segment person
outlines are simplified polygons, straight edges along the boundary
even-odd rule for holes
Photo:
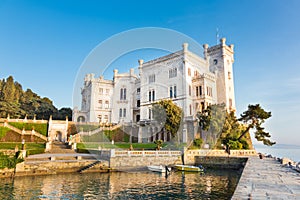
[[[229,156],[230,154],[230,145],[226,145],[226,150],[225,150],[228,154]]]
[[[130,146],[129,150],[132,151],[133,149],[133,147],[131,143]]]

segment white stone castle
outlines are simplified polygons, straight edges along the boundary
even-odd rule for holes
[[[139,60],[138,74],[135,74],[134,69],[130,69],[129,73],[118,73],[118,70],[114,70],[113,80],[106,80],[101,76],[95,79],[94,74],[86,74],[84,81],[84,85],[81,92],[82,96],[81,110],[74,109],[73,114],[73,121],[80,122],[88,122],[111,123],[116,124],[125,123],[138,124],[152,119],[152,104],[163,99],[172,99],[175,104],[182,108],[184,115],[184,130],[196,135],[197,130],[194,126],[196,119],[196,115],[197,111],[201,110],[212,104],[225,103],[228,110],[235,110],[235,102],[233,72],[234,53],[233,49],[233,45],[226,45],[226,38],[221,38],[220,44],[210,47],[206,44],[203,45],[204,51],[204,58],[200,57],[192,52],[188,50],[188,44],[184,43],[181,50],[159,58],[146,62]],[[185,141],[186,137],[181,140]]]

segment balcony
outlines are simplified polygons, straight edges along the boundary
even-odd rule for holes
[[[121,100],[117,101],[118,104],[123,103],[123,104],[127,104],[128,102],[128,100]]]

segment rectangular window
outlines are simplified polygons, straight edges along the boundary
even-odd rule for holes
[[[108,89],[106,89],[106,94],[109,94],[110,90]]]
[[[149,91],[149,101],[151,101],[151,91]]]
[[[140,94],[140,88],[137,88],[137,94]]]
[[[192,115],[192,105],[190,103],[189,108],[190,115]]]
[[[103,94],[103,88],[99,88],[99,94]]]
[[[123,100],[123,88],[121,88],[120,91],[120,100]]]
[[[102,108],[102,100],[98,100],[99,106],[99,108]]]
[[[191,76],[191,68],[188,68],[188,76]]]
[[[207,95],[211,97],[212,97],[212,88],[210,87],[205,88],[207,89]]]
[[[230,81],[231,77],[231,72],[228,72],[228,78]]]
[[[189,84],[189,96],[191,96],[191,86]]]
[[[175,67],[176,68],[169,69],[169,78],[172,78],[177,76],[177,68]]]
[[[126,108],[124,108],[123,111],[123,117],[126,117]]]
[[[109,101],[105,101],[105,108],[109,108]]]
[[[126,100],[126,88],[124,88],[123,91],[123,99]]]
[[[173,90],[171,85],[169,92],[170,92],[170,98],[173,98]]]
[[[151,83],[155,82],[155,74],[153,74],[149,76],[149,83]]]
[[[104,117],[104,121],[107,122],[108,122],[108,115],[105,115]]]
[[[121,119],[122,115],[122,109],[120,107],[119,112],[119,116]]]
[[[199,86],[199,95],[202,96],[202,86]]]
[[[98,115],[99,122],[102,122],[102,115]]]
[[[201,110],[202,112],[205,108],[205,103],[203,102],[201,102]]]
[[[120,100],[126,100],[126,88],[121,88],[120,91]]]
[[[194,72],[194,77],[198,77],[198,71],[196,69]]]
[[[152,101],[156,100],[155,99],[155,91],[153,89],[152,94]]]
[[[140,100],[137,100],[137,107],[140,107]]]
[[[149,119],[151,119],[152,115],[152,111],[153,110],[149,109]]]
[[[199,88],[200,87],[196,86],[196,95],[198,98],[199,94]]]
[[[174,98],[178,97],[177,96],[177,88],[178,87],[174,86]]]

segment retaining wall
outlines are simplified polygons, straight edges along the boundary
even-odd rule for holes
[[[181,164],[181,152],[179,151],[117,151],[111,150],[110,160],[109,162],[109,166],[114,169],[119,169],[133,167],[145,167],[149,165],[168,165]]]
[[[80,161],[76,160],[78,161],[61,162],[63,161],[39,161],[33,162],[30,164],[24,162],[17,164],[15,172],[15,176],[37,175],[54,174],[61,173],[76,172],[86,166],[95,162],[95,160],[89,161]],[[104,161],[100,163],[89,169],[89,171],[107,171],[108,167],[108,161]]]
[[[200,149],[202,150],[189,150],[185,151],[184,158],[185,165],[186,164],[193,164],[197,163],[196,158],[207,157],[216,157],[216,161],[218,157],[230,158],[234,158],[238,157],[240,158],[242,157],[257,156],[257,154],[255,150],[231,150],[229,154],[223,150],[206,150]]]

